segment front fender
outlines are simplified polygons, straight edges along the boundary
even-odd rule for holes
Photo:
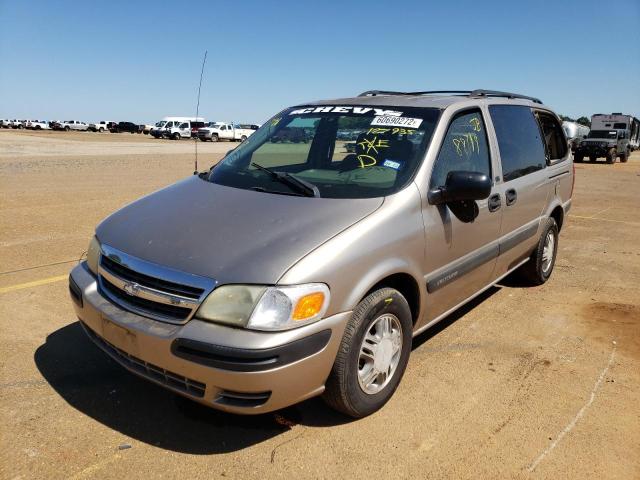
[[[420,196],[414,183],[400,192],[386,198],[383,204],[375,211],[329,240],[297,262],[282,277],[278,283],[283,284],[292,284],[312,282],[321,282],[329,285],[331,292],[331,302],[327,315],[353,310],[370,289],[387,276],[400,273],[408,274],[416,281],[420,294],[420,319],[426,294],[422,271],[424,262],[425,242]]]

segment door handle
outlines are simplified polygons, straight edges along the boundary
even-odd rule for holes
[[[493,194],[488,200],[488,209],[490,212],[494,212],[500,209],[501,207],[501,198],[499,194]]]
[[[505,192],[506,202],[507,206],[512,205],[517,202],[517,193],[515,189],[510,189]]]

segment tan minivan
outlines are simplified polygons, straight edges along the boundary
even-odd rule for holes
[[[412,337],[428,328],[515,270],[534,284],[544,284],[553,270],[561,226],[571,203],[574,173],[560,119],[537,99],[504,92],[479,90],[448,92],[367,92],[357,97],[303,104],[281,111],[209,171],[198,174],[138,200],[109,216],[97,228],[85,261],[72,269],[69,286],[76,312],[88,336],[111,357],[131,371],[201,403],[230,412],[252,414],[275,410],[321,394],[332,408],[358,418],[380,409],[396,391],[410,356]]]

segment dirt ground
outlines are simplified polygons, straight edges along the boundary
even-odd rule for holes
[[[640,151],[625,164],[577,164],[573,207],[561,233],[559,254],[553,278],[541,288],[522,288],[508,279],[415,340],[410,363],[398,391],[385,409],[356,422],[333,413],[318,398],[273,414],[256,417],[231,416],[194,404],[126,372],[90,343],[75,320],[67,290],[66,275],[85,249],[98,221],[135,198],[192,174],[194,141],[158,141],[141,135],[80,133],[20,132],[0,130],[0,478],[8,478],[371,478],[640,478]],[[235,143],[198,144],[201,170],[216,161]]]

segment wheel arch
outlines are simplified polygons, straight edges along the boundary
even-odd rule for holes
[[[404,272],[398,272],[386,276],[375,283],[362,297],[360,301],[373,292],[379,289],[386,287],[392,288],[398,290],[408,302],[412,316],[412,322],[414,327],[419,319],[421,306],[420,290],[417,280],[411,275]]]
[[[561,205],[556,205],[552,210],[549,215],[549,217],[554,219],[558,227],[558,231],[560,231],[562,227],[564,219],[564,210]]]

